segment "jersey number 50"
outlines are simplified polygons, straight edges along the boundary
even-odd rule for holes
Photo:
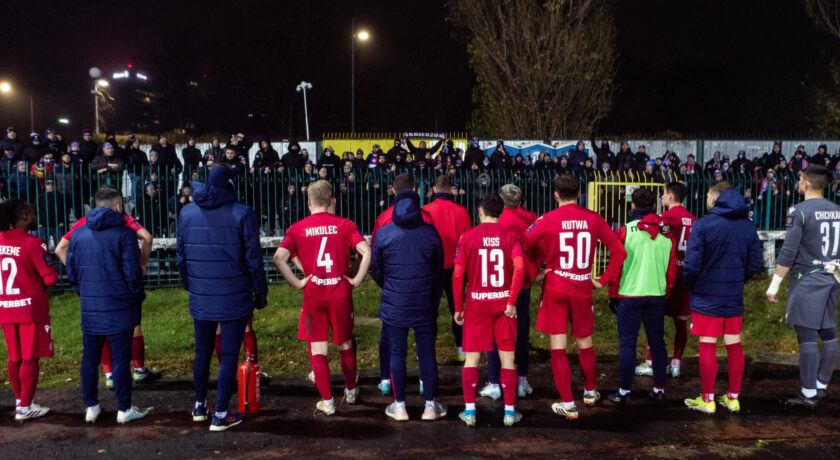
[[[559,261],[560,268],[566,270],[573,269],[576,261],[577,269],[583,270],[587,270],[590,264],[591,240],[591,236],[589,232],[578,232],[576,238],[574,232],[559,232],[559,250],[560,254]]]

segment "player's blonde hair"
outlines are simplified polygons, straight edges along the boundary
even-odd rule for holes
[[[321,207],[330,205],[333,197],[334,197],[332,186],[327,180],[320,180],[307,187],[307,196],[312,205]]]
[[[501,189],[499,194],[503,201],[506,208],[517,208],[521,204],[522,198],[522,193],[521,189],[517,186],[513,184],[505,184]]]

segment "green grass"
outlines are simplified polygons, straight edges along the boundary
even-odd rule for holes
[[[163,371],[167,378],[190,378],[194,345],[192,323],[188,310],[187,293],[181,289],[148,290],[143,309],[143,328],[145,337],[147,365]],[[269,293],[269,307],[255,313],[254,325],[258,338],[261,368],[273,375],[305,375],[310,369],[305,344],[296,339],[302,293],[285,285],[271,286]],[[784,323],[786,283],[781,287],[779,304],[770,304],[764,297],[768,279],[759,279],[748,284],[745,291],[746,311],[744,319],[743,341],[747,355],[770,352],[795,353],[797,349],[795,334],[792,327]],[[66,293],[51,297],[51,313],[56,352],[53,358],[41,360],[41,386],[76,385],[79,379],[79,366],[82,350],[79,301],[75,294]],[[359,346],[358,363],[361,370],[378,368],[379,326],[369,319],[377,317],[380,289],[369,279],[353,293],[357,320],[355,331]],[[618,340],[614,316],[607,308],[606,290],[600,290],[595,294],[595,348],[599,355],[618,355]],[[450,331],[450,318],[444,297],[439,318],[438,355],[439,362],[451,362],[454,358],[454,340]],[[532,330],[537,316],[539,287],[532,289],[531,317],[532,321],[531,343],[534,349],[549,350],[548,336]],[[697,339],[690,336],[685,356],[697,356]],[[666,318],[666,344],[672,345],[673,323]],[[409,366],[416,366],[416,354],[409,350]],[[4,343],[0,348],[0,360],[5,361],[6,353]],[[9,384],[3,371],[0,383],[7,388]],[[335,347],[331,347],[331,362],[337,359]],[[640,350],[644,348],[643,334],[639,341]]]

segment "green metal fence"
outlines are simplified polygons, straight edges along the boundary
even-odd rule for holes
[[[423,204],[431,200],[432,186],[439,175],[449,174],[455,201],[466,207],[476,223],[476,203],[483,194],[498,191],[503,184],[517,184],[523,191],[524,207],[540,215],[553,209],[552,182],[559,172],[548,169],[527,169],[500,171],[415,169],[411,170],[354,169],[346,168],[332,172],[308,167],[299,171],[250,171],[240,166],[236,179],[237,200],[254,208],[260,218],[262,236],[282,236],[285,229],[308,214],[305,195],[307,185],[324,178],[333,184],[337,202],[336,214],[352,219],[364,234],[370,234],[377,215],[390,206],[394,196],[392,186],[395,176],[405,171],[413,175]],[[37,166],[17,164],[0,169],[0,189],[3,198],[21,198],[36,205],[39,218],[38,234],[53,248],[65,232],[92,207],[92,196],[99,187],[107,183],[121,189],[126,197],[126,212],[135,217],[157,238],[175,238],[180,208],[190,202],[189,182],[206,180],[208,169],[202,168],[180,171],[163,167],[130,167],[122,172],[94,171],[87,167]],[[762,172],[753,175],[726,173],[691,174],[681,177],[675,173],[651,175],[644,173],[604,172],[589,170],[577,173],[582,185],[581,206],[588,204],[589,182],[621,182],[642,186],[647,183],[683,180],[689,191],[685,201],[687,208],[699,218],[706,214],[705,195],[709,187],[720,180],[730,181],[746,198],[758,230],[782,230],[787,209],[802,199],[795,189],[797,178],[793,172],[785,170],[770,174]],[[147,287],[167,287],[180,285],[173,246],[153,250],[146,277]],[[602,187],[593,189],[615,205],[597,210],[616,228],[627,221],[629,187]],[[264,253],[269,280],[278,283],[281,279],[271,263],[274,247],[267,247]],[[840,203],[840,191],[836,180],[828,188],[828,198]]]

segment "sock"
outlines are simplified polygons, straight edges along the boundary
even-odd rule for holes
[[[799,344],[799,365],[800,377],[803,388],[807,388],[812,390],[816,390],[816,383],[819,364],[820,359],[818,347],[816,342],[803,342]]]
[[[396,405],[397,408],[400,409],[405,410],[405,402],[403,401],[395,401]]]
[[[22,361],[7,361],[7,368],[10,381],[12,388],[17,400],[20,400],[21,388],[20,373],[21,365]]]
[[[16,397],[16,404],[15,402],[16,407],[19,407],[20,405],[20,399],[17,399]]]
[[[106,339],[103,346],[101,358],[101,365],[106,375],[111,374],[112,370],[112,355],[111,350],[110,341]]]
[[[807,389],[803,387],[801,391],[803,395],[804,396],[808,398],[813,398],[815,397],[817,393],[816,389]]]
[[[227,415],[228,411],[224,411],[220,412],[215,412],[215,416],[220,419],[223,419],[227,417]]]
[[[476,397],[476,389],[479,379],[479,372],[477,367],[464,367],[462,370],[462,383],[464,400],[466,404],[474,404]]]
[[[626,390],[622,388],[619,388],[619,394],[622,396],[624,396],[630,393],[630,390]]]
[[[390,385],[390,380],[388,379],[381,379],[381,380],[380,384],[385,385]]]
[[[133,338],[131,347],[132,357],[134,364],[135,369],[145,370],[145,352],[144,337],[142,336]]]
[[[830,380],[838,358],[840,354],[840,347],[837,339],[823,341],[821,350],[817,384],[817,389],[825,389]]]
[[[646,363],[651,364],[652,364],[652,357],[649,345],[646,342]]]
[[[319,355],[311,355],[311,365],[314,373],[316,386],[321,397],[324,401],[331,399],[332,397],[330,386],[330,371],[327,356],[318,354]]]
[[[826,390],[827,388],[827,384],[823,383],[818,379],[816,385],[818,390]]]
[[[250,358],[255,363],[257,363],[257,341],[256,336],[253,330],[245,332],[244,339],[244,346],[246,357]]]
[[[355,352],[351,347],[351,349],[339,351],[340,357],[340,364],[347,389],[352,391],[356,386],[356,356]]]
[[[221,363],[221,334],[216,333],[215,338],[215,342],[214,346],[215,350],[215,355],[217,359],[217,362]],[[310,356],[311,354],[311,349],[310,351]]]
[[[728,392],[727,395],[728,399],[733,400],[737,400],[739,396],[739,393],[734,393]]]
[[[100,410],[100,406],[101,405],[97,404],[94,406],[90,406],[89,409],[91,409],[95,411],[98,410]]]
[[[465,411],[472,411],[474,412],[476,410],[475,403],[465,403]]]
[[[31,405],[38,382],[39,372],[39,363],[38,359],[34,359],[30,360],[23,360],[21,363],[19,377],[20,375],[20,391],[21,407],[27,407]]]
[[[516,397],[517,377],[515,369],[501,369],[500,374],[500,379],[505,406],[514,406]]]
[[[434,399],[432,400],[426,400],[425,403],[425,408],[434,408],[435,404],[435,400]]]
[[[687,320],[683,319],[674,318],[675,332],[673,359],[676,360],[680,360],[681,358],[688,339]]]
[[[571,409],[575,408],[575,404],[574,401],[568,402],[564,401],[562,402],[564,409]]]
[[[457,346],[457,352],[458,354],[462,354],[463,353],[462,349],[463,348],[459,346],[458,348]]]
[[[551,351],[551,361],[555,384],[563,402],[573,402],[573,397],[571,389],[571,372],[570,367],[565,349],[555,349]]]
[[[487,383],[489,384],[487,385],[495,389],[500,389],[500,384]]]
[[[525,385],[528,383],[527,380],[527,376],[518,376],[518,385],[524,386]]]
[[[664,388],[658,387],[653,387],[652,391],[656,394],[659,393],[664,393]]]
[[[509,405],[505,404],[504,409],[506,413],[511,413],[515,412],[515,408],[514,405]]]
[[[698,346],[699,352],[699,363],[701,378],[702,397],[705,402],[709,402],[714,400],[715,382],[718,370],[718,365],[716,355],[716,343],[699,342]]]
[[[728,360],[727,366],[728,370],[729,384],[728,392],[735,395],[739,394],[741,387],[745,365],[745,360],[742,345],[740,342],[737,343],[726,345]]]
[[[579,362],[584,378],[584,391],[594,391],[595,389],[597,377],[597,365],[595,352],[593,347],[587,348],[579,348]]]

